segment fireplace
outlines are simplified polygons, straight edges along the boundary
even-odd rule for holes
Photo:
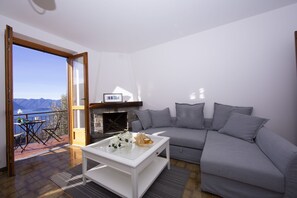
[[[91,124],[91,128],[90,133],[92,143],[98,141],[115,134],[125,129],[131,130],[131,121],[136,120],[136,116],[133,110],[138,110],[142,105],[142,101],[134,101],[132,102],[122,102],[116,103],[118,102],[102,103],[90,103]]]
[[[127,129],[127,112],[115,112],[111,113],[103,113],[103,133],[113,132],[122,131],[125,129]]]

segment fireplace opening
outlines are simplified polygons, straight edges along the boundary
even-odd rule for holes
[[[104,133],[113,132],[122,131],[125,129],[127,129],[127,112],[117,112],[115,113],[103,113],[103,131]]]

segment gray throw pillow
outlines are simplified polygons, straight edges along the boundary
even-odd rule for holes
[[[204,127],[204,114],[203,112],[205,103],[189,104],[180,103],[176,103],[176,125],[177,127],[181,127],[195,129],[203,129]]]
[[[230,117],[224,127],[218,131],[221,133],[227,134],[234,137],[242,139],[249,142],[254,142],[254,140],[256,136],[258,131],[268,120],[268,119],[252,116],[242,114],[238,113],[232,113]]]
[[[172,126],[170,113],[169,108],[167,108],[163,110],[149,110],[151,115],[152,121],[152,127],[156,128],[161,127],[167,127]]]
[[[147,129],[152,127],[152,123],[151,116],[149,110],[136,110],[134,111],[141,123],[143,129]]]
[[[242,107],[226,105],[215,103],[214,106],[214,111],[212,125],[212,129],[215,130],[220,130],[226,123],[230,116],[232,112],[235,112],[247,115],[251,115],[253,108],[254,107]]]

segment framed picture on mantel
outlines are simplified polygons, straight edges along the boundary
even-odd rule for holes
[[[104,93],[103,96],[103,100],[104,104],[106,102],[123,102],[123,97],[122,93]]]

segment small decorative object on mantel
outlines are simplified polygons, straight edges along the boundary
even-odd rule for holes
[[[114,136],[110,141],[108,147],[116,149],[130,146],[132,145],[132,134],[126,129],[125,128],[124,132],[123,132],[119,134]]]
[[[106,102],[123,102],[123,97],[122,93],[104,93],[103,96],[103,101]]]
[[[153,140],[147,136],[146,135],[145,133],[137,133],[136,137],[135,138],[136,142],[134,143],[137,144],[139,146],[147,146],[153,144]]]

